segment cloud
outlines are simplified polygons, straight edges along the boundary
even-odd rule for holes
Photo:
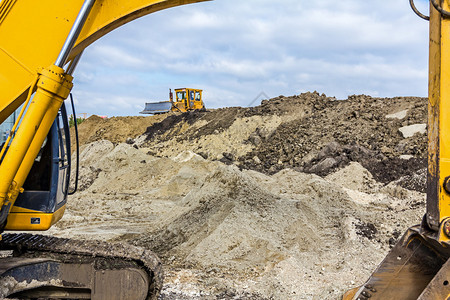
[[[379,96],[392,96],[409,95],[426,96],[427,91],[428,35],[428,24],[413,14],[406,0],[359,1],[355,0],[330,1],[287,0],[276,2],[265,0],[251,0],[245,1],[231,0],[222,1],[218,0],[164,10],[133,22],[113,32],[87,49],[76,73],[76,90],[82,103],[85,96],[89,98],[90,106],[82,108],[92,113],[115,115],[134,115],[138,113],[136,106],[152,100],[164,100],[168,98],[168,89],[186,86],[203,88],[207,107],[247,106],[262,90],[270,96],[287,95],[309,90],[317,90],[339,98],[346,98],[348,94],[363,93]],[[416,0],[416,4],[424,13],[428,13],[426,1]]]
[[[93,47],[92,52],[95,57],[99,58],[99,64],[106,66],[112,67],[133,68],[138,68],[142,66],[145,62],[145,61],[133,55],[124,49],[116,46],[110,45],[98,45]]]

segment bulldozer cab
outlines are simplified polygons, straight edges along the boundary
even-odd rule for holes
[[[199,110],[205,108],[202,99],[202,90],[199,89],[181,88],[179,89],[175,89],[176,98],[173,104],[173,111],[180,111],[184,112],[190,110]]]

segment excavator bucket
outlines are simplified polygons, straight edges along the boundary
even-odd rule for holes
[[[343,297],[344,300],[391,299],[418,299],[422,300],[439,299],[448,299],[450,292],[450,263],[446,261],[450,255],[450,247],[437,242],[436,239],[429,237],[429,233],[424,231],[420,226],[415,226],[408,229],[404,235],[377,268],[366,283],[360,287],[349,291]]]
[[[172,103],[169,101],[160,101],[162,102],[146,103],[145,105],[145,109],[141,112],[139,113],[144,114],[157,114],[166,113],[170,111],[172,107]]]

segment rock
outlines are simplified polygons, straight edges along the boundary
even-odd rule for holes
[[[256,164],[260,164],[261,162],[259,158],[257,157],[259,156],[255,156],[254,155],[253,160]]]
[[[382,146],[381,151],[383,154],[391,154],[393,153],[393,149],[390,148],[385,146]]]
[[[251,134],[249,138],[249,141],[256,146],[260,144],[261,144],[262,140],[260,136],[255,132],[256,133]]]
[[[406,160],[408,160],[414,157],[413,155],[400,155],[400,158]]]
[[[408,138],[414,136],[415,133],[425,134],[426,132],[427,125],[425,124],[414,124],[412,125],[406,126],[399,128],[399,130],[402,134],[404,138]]]
[[[309,169],[309,172],[317,174],[322,174],[327,173],[333,168],[337,165],[337,161],[333,158],[329,157],[319,163],[315,165]]]
[[[235,160],[234,155],[230,153],[226,152],[223,152],[223,156],[219,161],[225,164],[229,165],[233,164],[233,163]]]
[[[408,112],[408,109],[404,110],[391,114],[387,115],[386,114],[386,118],[391,119],[404,119],[406,116]]]
[[[228,159],[226,160],[234,161],[235,159],[233,154],[228,152],[223,152],[223,154],[222,154],[224,158]]]
[[[398,185],[399,185],[404,188],[411,190],[413,190],[425,193],[426,192],[427,178],[427,168],[423,168],[410,175],[404,176],[393,182]]]
[[[320,160],[326,157],[337,154],[342,148],[340,144],[334,141],[325,146],[318,154],[316,159]]]

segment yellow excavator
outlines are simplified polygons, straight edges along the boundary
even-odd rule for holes
[[[419,299],[423,300],[450,299],[450,145],[450,0],[430,0],[430,16],[426,16],[418,11],[414,4],[413,0],[410,0],[411,7],[421,17],[429,21],[430,34],[429,43],[429,82],[428,117],[428,164],[426,213],[420,225],[409,228],[373,273],[366,283],[360,287],[349,291],[344,295],[343,300],[394,299]]]
[[[8,129],[8,138],[1,147],[0,154],[0,262],[0,298],[41,299],[156,299],[162,286],[161,263],[156,255],[144,249],[98,242],[92,243],[38,235],[2,233],[6,231],[34,231],[47,230],[61,218],[64,212],[69,191],[69,179],[71,168],[69,135],[66,109],[64,103],[72,88],[72,75],[84,49],[101,37],[124,24],[150,13],[177,6],[206,0],[77,0],[65,1],[43,0],[0,0],[0,125],[13,114],[17,116],[15,124]]]

